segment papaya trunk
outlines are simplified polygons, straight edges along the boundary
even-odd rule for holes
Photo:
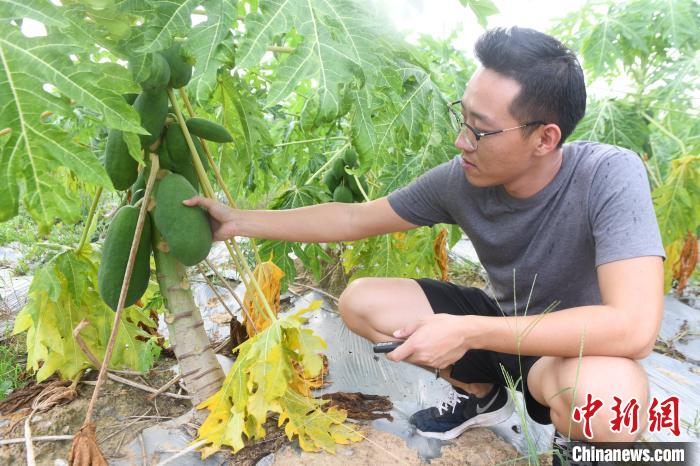
[[[171,345],[178,360],[181,373],[195,407],[220,389],[225,376],[212,348],[204,327],[199,309],[196,307],[186,274],[186,268],[169,253],[162,251],[158,244],[165,244],[159,232],[154,231],[154,251],[157,276],[166,309],[165,320],[168,326]]]

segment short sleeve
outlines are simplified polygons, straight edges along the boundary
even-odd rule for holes
[[[450,199],[446,192],[448,188],[452,162],[450,161],[437,166],[420,176],[410,184],[391,193],[388,197],[389,203],[396,213],[405,220],[414,224],[424,226],[431,226],[438,223],[455,223],[445,205],[446,200]]]
[[[589,218],[595,246],[595,256],[596,266],[619,260],[645,256],[665,256],[661,238],[653,206],[648,179],[644,165],[640,158],[630,150],[618,149],[601,161],[593,178],[589,195]]]

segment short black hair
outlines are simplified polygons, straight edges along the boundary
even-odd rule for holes
[[[512,27],[490,29],[480,36],[475,45],[475,54],[483,67],[513,79],[521,85],[521,91],[512,103],[509,109],[512,115],[523,122],[541,120],[558,125],[561,131],[560,147],[584,115],[586,107],[586,92],[583,71],[575,54],[555,38],[535,30],[527,28]],[[535,131],[531,127],[524,130]]]

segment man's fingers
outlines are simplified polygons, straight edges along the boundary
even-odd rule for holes
[[[396,362],[401,361],[409,357],[413,353],[413,349],[411,344],[406,341],[394,350],[390,352],[386,355],[389,360]]]
[[[196,196],[189,199],[185,199],[182,203],[188,206],[196,206],[198,205],[207,208],[211,205],[211,200],[207,198],[204,198],[200,196]]]

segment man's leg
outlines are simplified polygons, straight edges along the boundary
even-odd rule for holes
[[[424,292],[415,280],[400,278],[373,278],[367,277],[355,280],[344,290],[340,297],[339,306],[340,314],[347,327],[355,333],[375,343],[396,340],[392,335],[394,331],[414,322],[421,317],[433,314],[433,310]],[[449,369],[444,369],[439,374],[451,384],[479,397],[488,393],[494,385],[481,383],[468,384],[449,378]]]
[[[636,361],[627,358],[596,356],[586,356],[581,358],[580,363],[578,358],[542,357],[532,367],[527,377],[528,388],[533,397],[541,404],[549,407],[552,421],[558,432],[572,439],[593,442],[632,442],[639,438],[646,427],[646,414],[648,406],[648,379],[644,368]],[[635,399],[639,406],[639,431],[632,433],[623,425],[620,432],[613,432],[610,427],[610,422],[616,416],[612,408],[615,404],[614,396],[622,400],[622,409],[630,400]],[[604,403],[591,420],[593,439],[587,439],[583,432],[583,423],[577,423],[571,420],[572,400],[574,396],[573,387],[576,387],[573,406],[582,407],[586,405],[588,393]]]
[[[342,318],[352,331],[374,342],[396,340],[392,335],[394,331],[432,313],[443,312],[459,315],[484,313],[488,315],[497,311],[497,305],[479,289],[455,286],[449,283],[423,279],[418,282],[409,279],[362,278],[351,283],[341,296],[339,306]],[[453,439],[469,428],[494,425],[504,421],[513,413],[513,404],[504,388],[492,383],[467,383],[452,379],[449,371],[441,371],[442,375],[454,388],[438,406],[420,410],[413,414],[409,421],[420,435],[445,440]],[[459,361],[459,379],[482,382],[500,380],[493,373],[494,368],[490,357],[482,352],[468,352]]]

